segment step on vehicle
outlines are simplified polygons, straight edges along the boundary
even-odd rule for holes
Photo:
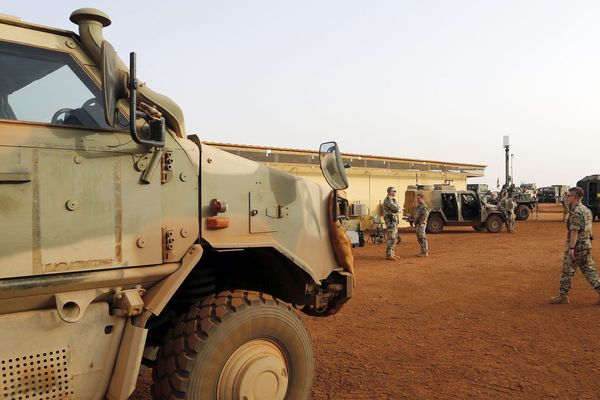
[[[103,28],[112,23],[107,15],[95,9],[78,9],[69,18],[79,26],[79,33],[23,22],[18,18],[0,15],[0,257],[0,363],[2,371],[1,399],[127,399],[134,391],[141,363],[153,367],[153,394],[156,399],[308,399],[314,370],[313,348],[298,311],[319,317],[336,313],[353,294],[353,264],[351,247],[340,221],[338,206],[344,197],[336,194],[348,186],[339,150],[334,142],[323,143],[318,154],[323,174],[333,190],[200,143],[199,137],[187,136],[182,112],[175,102],[141,84],[136,77],[135,52],[130,55],[128,69],[103,36]]]

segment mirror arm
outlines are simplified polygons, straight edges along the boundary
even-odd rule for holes
[[[337,213],[338,203],[337,189],[333,189],[333,211],[332,209],[333,217],[333,221],[337,223],[338,217]]]
[[[130,92],[129,104],[130,108],[130,132],[133,139],[137,144],[161,148],[165,146],[164,123],[164,119],[158,124],[162,124],[156,128],[161,130],[159,140],[150,140],[142,138],[138,135],[136,123],[137,117],[143,118],[148,122],[148,114],[137,110],[137,91],[139,83],[136,77],[136,52],[130,52],[130,65],[129,84],[128,84]],[[151,133],[154,121],[150,121]]]

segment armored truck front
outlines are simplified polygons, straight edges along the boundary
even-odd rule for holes
[[[265,392],[272,399],[308,399],[314,365],[309,336],[295,310],[322,317],[337,312],[352,295],[353,273],[351,250],[339,228],[338,206],[343,197],[337,194],[347,186],[337,144],[325,143],[319,154],[330,189],[258,164],[202,144],[197,137],[188,138],[182,111],[176,103],[137,80],[135,53],[130,54],[128,68],[103,37],[103,28],[112,23],[107,15],[95,9],[81,9],[71,13],[71,21],[79,26],[79,34],[0,16],[0,210],[0,249],[0,323],[3,327],[0,357],[20,384],[0,386],[0,398],[38,398],[125,399],[133,392],[142,362],[153,368],[155,398],[175,396],[186,399],[238,399]]]

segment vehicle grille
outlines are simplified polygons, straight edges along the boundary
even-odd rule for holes
[[[23,400],[42,400],[71,399],[73,395],[72,378],[69,372],[69,348],[64,348],[41,353],[25,355],[0,360],[1,379],[0,394],[0,399]]]

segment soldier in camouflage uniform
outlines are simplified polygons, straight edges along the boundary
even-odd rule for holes
[[[502,213],[507,231],[510,232],[509,223],[509,210],[508,210],[510,199],[507,192],[504,192],[500,201],[498,209]]]
[[[569,302],[568,293],[571,287],[571,282],[578,266],[583,275],[595,290],[600,294],[600,278],[595,270],[595,266],[592,256],[592,221],[593,219],[591,211],[580,202],[583,195],[583,189],[577,187],[569,189],[567,196],[570,208],[567,224],[567,238],[566,247],[564,255],[559,295],[551,299],[551,304],[565,304]],[[598,303],[600,306],[600,296]]]
[[[517,202],[517,197],[515,196],[512,198],[508,198],[506,202],[506,217],[507,215],[506,223],[507,231],[510,233],[514,233],[515,215],[515,209]]]
[[[566,193],[562,195],[561,202],[563,209],[563,221],[565,221],[566,222],[568,220],[569,206],[568,202],[567,193]]]
[[[386,249],[386,260],[397,260],[398,258],[395,254],[395,246],[397,238],[398,226],[399,221],[398,212],[400,211],[399,204],[396,198],[396,188],[392,187],[388,187],[387,191],[387,195],[383,202],[382,209],[387,232]]]
[[[426,233],[427,220],[429,213],[429,211],[424,201],[423,194],[418,193],[416,198],[417,200],[418,206],[415,213],[415,222],[417,238],[421,251],[417,256],[420,257],[427,257],[429,252],[428,249],[428,243]]]

